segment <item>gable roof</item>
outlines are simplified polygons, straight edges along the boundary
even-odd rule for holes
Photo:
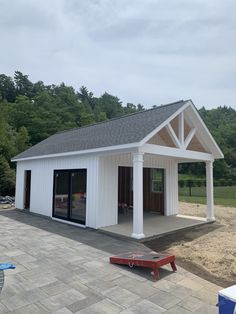
[[[151,109],[124,116],[99,123],[74,129],[58,133],[51,136],[23,152],[15,156],[12,160],[24,159],[27,158],[51,155],[53,154],[73,152],[106,147],[115,146],[134,143],[138,143],[169,118],[182,107],[189,102],[188,100],[184,101],[182,100],[177,102],[161,106]]]

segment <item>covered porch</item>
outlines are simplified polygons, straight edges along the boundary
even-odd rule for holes
[[[144,211],[143,216],[143,231],[145,235],[145,240],[153,238],[162,236],[169,233],[172,233],[178,230],[195,227],[209,222],[206,219],[198,217],[181,215],[169,216],[164,216],[160,214],[147,212]],[[124,237],[130,237],[133,231],[133,214],[131,210],[127,215],[119,214],[119,222],[118,224],[100,228],[99,230],[105,233],[117,236]]]
[[[156,151],[157,145],[146,145],[143,146],[141,152],[128,152],[100,157],[100,162],[103,175],[100,182],[100,195],[102,199],[101,214],[98,218],[100,223],[97,229],[114,234],[139,239],[148,238],[161,235],[185,228],[193,227],[210,222],[215,220],[214,215],[213,192],[213,162],[209,154],[196,152],[188,152],[175,149]],[[206,168],[206,180],[207,202],[206,217],[203,218],[179,215],[178,186],[178,164],[185,162],[200,162],[205,162]],[[162,196],[164,200],[160,206],[163,206],[160,211],[156,211],[157,207],[147,208],[145,199],[150,191],[145,185],[153,186],[152,177],[147,181],[145,177],[145,173],[149,168],[151,173],[153,169],[161,169],[163,174],[163,181],[160,182],[163,187]],[[129,175],[127,179],[132,187],[132,204],[128,203],[127,211],[119,212],[119,203],[124,200],[119,198],[119,168],[123,167],[132,169],[132,180]],[[127,187],[127,183],[121,181],[121,183]],[[173,156],[172,153],[178,153],[178,156]]]
[[[165,184],[165,205],[164,212],[166,216],[157,215],[152,213],[145,213],[143,207],[143,171],[144,153],[138,153],[133,155],[133,169],[134,175],[133,190],[133,204],[132,237],[139,239],[170,232],[180,229],[209,222],[215,221],[214,213],[213,170],[213,161],[211,157],[204,153],[196,153],[192,155],[199,158],[196,161],[205,162],[206,170],[206,191],[207,199],[206,218],[195,218],[177,215],[179,211],[178,196],[178,164],[182,162],[193,162],[193,158],[183,158],[181,161],[180,158],[172,158],[172,171],[168,173],[168,179]],[[155,148],[152,144],[152,148],[148,146],[143,149],[146,149],[146,154],[153,152],[155,155]],[[128,220],[124,225],[125,228],[128,232]],[[168,206],[173,206],[171,202],[175,205],[170,211]],[[168,184],[170,188],[166,188]]]

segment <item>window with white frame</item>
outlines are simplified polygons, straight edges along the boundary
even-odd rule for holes
[[[164,170],[162,169],[152,169],[151,172],[151,186],[152,192],[157,193],[163,193],[164,189]]]

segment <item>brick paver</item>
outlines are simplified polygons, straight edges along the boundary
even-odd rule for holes
[[[164,313],[168,314],[181,313],[217,313],[217,293],[220,288],[178,267],[178,273],[173,273],[168,265],[161,270],[161,279],[154,283],[149,269],[129,269],[128,267],[109,264],[109,256],[126,251],[147,249],[142,244],[131,241],[118,239],[89,229],[83,229],[64,224],[16,210],[0,210],[0,262],[13,262],[18,268],[5,272],[6,278],[4,288],[0,297],[0,313],[13,313],[17,314],[38,313],[56,313],[60,314],[79,313]]]

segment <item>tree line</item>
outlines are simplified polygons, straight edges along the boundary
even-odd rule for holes
[[[145,108],[142,104],[135,105],[131,103],[123,104],[118,97],[112,95],[106,92],[99,97],[95,97],[87,88],[82,85],[77,92],[72,86],[66,86],[63,82],[59,85],[47,85],[40,81],[34,83],[30,81],[28,76],[16,70],[13,78],[4,74],[0,74],[0,195],[7,194],[14,194],[15,178],[15,164],[10,161],[13,156],[36,144],[51,135],[57,132],[94,123],[99,122],[144,110]],[[236,180],[236,111],[229,107],[220,107],[216,109],[207,110],[203,107],[199,112],[225,154],[225,160],[217,161],[214,169],[216,177]],[[193,174],[199,176],[204,175],[205,169],[200,163],[198,166],[194,165],[180,165],[180,172]]]

